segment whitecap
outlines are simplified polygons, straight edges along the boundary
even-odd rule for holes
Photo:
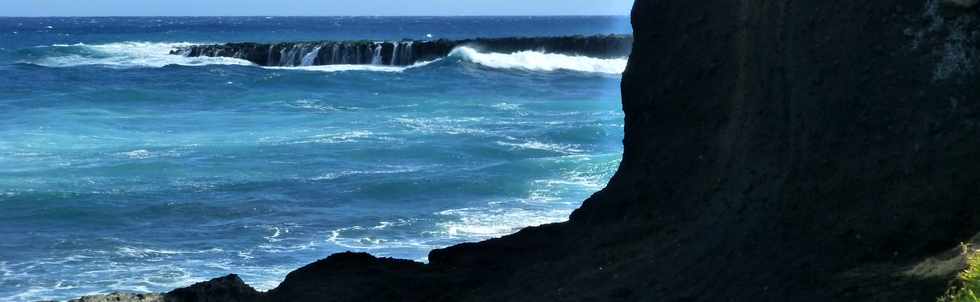
[[[264,237],[267,241],[272,242],[278,242],[283,240],[279,237],[285,232],[286,233],[290,232],[288,228],[281,228],[276,226],[271,228],[270,231],[273,231],[273,234]]]
[[[506,111],[512,111],[517,110],[521,108],[521,104],[515,104],[504,102],[500,103],[499,103],[491,105],[490,107],[496,109]]]
[[[381,252],[375,252],[376,255],[383,256],[386,250],[400,249],[429,250],[436,248],[443,247],[443,245],[434,245],[419,239],[395,239],[366,236],[357,237],[357,236],[348,237],[344,236],[339,232],[334,232],[327,241],[344,249],[359,250],[377,250]]]
[[[317,248],[322,244],[316,241],[308,241],[303,243],[298,244],[284,245],[275,245],[265,244],[257,246],[261,252],[267,253],[278,254],[285,254],[294,253],[298,251],[304,251],[311,250]]]
[[[496,141],[498,145],[510,147],[514,150],[537,150],[546,151],[564,154],[577,154],[585,152],[574,145],[564,144],[546,143],[533,140],[529,140],[516,143],[512,142]]]
[[[68,290],[78,288],[80,287],[76,284],[77,285],[66,285],[66,280],[61,280],[63,281],[59,281],[54,285],[53,289],[62,290]],[[78,281],[67,281],[74,283]]]
[[[339,172],[333,172],[325,174],[309,179],[315,181],[334,180],[343,177],[358,175],[371,175],[394,174],[411,173],[420,171],[428,167],[417,166],[419,167],[393,167],[383,170],[351,170]]]
[[[406,226],[410,225],[417,220],[411,219],[398,219],[393,221],[382,221],[376,226],[372,227],[373,230],[384,230],[393,227],[397,227]]]
[[[356,250],[373,250],[375,254],[384,255],[388,251],[397,249],[428,250],[444,246],[444,244],[428,241],[424,238],[427,232],[414,231],[413,228],[419,219],[397,219],[380,221],[376,226],[362,226],[358,225],[339,228],[331,231],[327,241],[342,248]],[[397,234],[401,232],[408,232],[407,236],[403,233]]]
[[[459,237],[469,239],[484,239],[508,235],[526,227],[566,221],[570,210],[554,208],[550,209],[533,210],[517,208],[502,208],[494,206],[486,207],[450,209],[435,214],[451,218],[438,224],[444,235],[451,237]]]
[[[182,253],[178,251],[166,250],[157,250],[145,248],[138,248],[125,246],[117,249],[117,254],[121,256],[125,256],[139,258],[145,258],[157,256],[172,255],[177,255]]]
[[[135,150],[123,153],[123,154],[131,159],[147,159],[151,157],[152,157],[152,155],[150,151],[143,149],[139,149],[141,150]]]
[[[456,135],[464,134],[467,135],[482,135],[489,136],[494,133],[478,128],[474,128],[459,126],[463,124],[479,122],[484,119],[478,117],[468,118],[450,118],[446,117],[428,118],[415,118],[402,117],[393,119],[394,121],[417,132],[428,134],[437,133]]]
[[[150,285],[157,290],[176,287],[191,284],[188,273],[182,268],[167,264],[161,265],[148,264],[139,266],[134,266],[86,256],[75,255],[63,259],[49,258],[41,259],[13,265],[17,271],[15,279],[5,279],[16,283],[7,283],[12,286],[16,286],[20,292],[13,293],[9,296],[0,296],[1,301],[30,301],[63,299],[66,294],[74,297],[101,294],[110,289],[115,290],[139,292],[151,292]],[[69,262],[73,266],[82,266],[90,268],[71,279],[35,279],[38,271],[56,273]],[[108,284],[104,282],[96,284],[82,281],[95,279],[114,280]],[[113,279],[98,278],[102,275],[111,275]],[[30,280],[29,282],[17,284],[18,280]]]
[[[163,249],[141,248],[128,246],[124,246],[116,249],[116,254],[120,256],[139,258],[156,258],[187,254],[197,254],[220,253],[224,251],[219,248],[214,248],[202,250],[191,251],[171,250]]]
[[[170,65],[195,66],[216,65],[255,65],[247,60],[223,57],[187,57],[179,55],[170,55],[171,51],[181,47],[187,47],[195,44],[184,42],[175,43],[157,42],[119,42],[114,43],[90,45],[82,43],[72,44],[56,44],[49,46],[55,48],[68,48],[68,52],[58,51],[59,55],[45,56],[35,61],[24,62],[49,67],[70,67],[98,65],[119,68],[150,67],[162,67]]]
[[[314,99],[301,99],[296,101],[287,103],[287,106],[299,109],[304,109],[313,111],[326,112],[354,111],[362,109],[361,108],[352,106],[336,106],[329,104],[324,104],[322,101]]]
[[[288,67],[274,66],[266,66],[261,68],[276,70],[294,70],[305,71],[328,72],[362,71],[377,72],[382,72],[397,73],[416,68],[422,67],[433,63],[440,60],[434,60],[432,61],[427,61],[419,62],[409,66],[386,66],[382,65],[350,64],[321,65],[309,66],[292,66]]]
[[[319,134],[293,141],[284,143],[288,145],[301,144],[312,144],[310,143],[325,144],[352,143],[365,139],[375,137],[373,132],[365,130],[355,130],[353,131],[348,131],[339,133]]]
[[[49,288],[37,286],[32,286],[28,288],[28,289],[14,295],[13,295],[3,299],[9,298],[11,302],[12,301],[39,301],[50,300],[54,297],[52,292],[53,290]]]
[[[449,56],[461,59],[488,67],[503,69],[518,69],[536,71],[548,71],[565,70],[594,73],[615,74],[620,74],[624,72],[627,64],[627,59],[623,58],[607,59],[549,53],[534,51],[524,51],[507,54],[503,53],[484,53],[470,47],[463,46],[453,49]]]
[[[252,251],[250,250],[246,251],[238,251],[237,254],[239,257],[245,260],[251,260],[255,258],[256,257],[252,255]]]

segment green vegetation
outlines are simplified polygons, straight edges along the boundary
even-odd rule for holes
[[[967,266],[966,270],[960,273],[956,281],[957,285],[949,290],[945,296],[939,299],[940,302],[980,302],[980,275],[980,250],[974,249],[967,245],[963,245],[963,252],[966,259]]]

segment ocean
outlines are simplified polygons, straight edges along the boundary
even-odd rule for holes
[[[161,292],[234,272],[262,291],[275,287],[290,271],[335,252],[354,251],[423,261],[431,249],[506,235],[526,226],[563,221],[586,197],[602,188],[617,168],[622,155],[623,121],[618,86],[626,58],[602,59],[527,51],[515,53],[488,53],[468,48],[458,49],[447,57],[406,66],[348,65],[261,67],[240,59],[172,56],[170,50],[197,44],[337,40],[464,39],[482,37],[556,36],[630,33],[629,17],[244,17],[160,18],[0,18],[0,301],[38,301],[114,291]]]

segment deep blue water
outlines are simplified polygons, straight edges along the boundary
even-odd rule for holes
[[[262,290],[274,287],[289,271],[335,252],[351,250],[424,261],[429,249],[509,234],[524,226],[561,221],[589,195],[604,186],[620,161],[623,124],[617,84],[625,59],[603,60],[538,53],[488,54],[464,49],[445,59],[410,67],[344,66],[269,69],[232,59],[186,58],[166,54],[177,45],[236,41],[379,40],[521,36],[628,33],[628,18],[624,17],[326,18],[0,18],[0,301],[64,299],[84,294],[114,291],[162,291],[233,272]]]

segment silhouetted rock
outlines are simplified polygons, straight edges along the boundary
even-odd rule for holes
[[[266,297],[266,301],[321,301],[325,299],[332,301],[441,301],[448,292],[444,289],[463,280],[454,278],[451,273],[434,271],[422,263],[388,258],[376,258],[366,253],[340,253],[311,264],[290,273],[279,287],[269,292]]]
[[[191,286],[174,290],[166,294],[166,301],[197,302],[243,302],[256,301],[260,294],[254,289],[246,284],[236,275],[232,274],[224,277],[212,279],[212,280],[195,284]]]

